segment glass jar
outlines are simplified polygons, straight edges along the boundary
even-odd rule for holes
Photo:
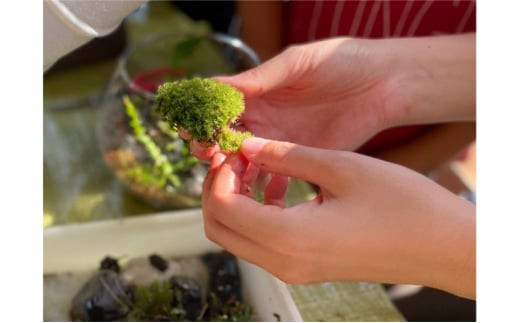
[[[116,70],[109,84],[103,100],[98,131],[100,144],[106,164],[128,189],[159,209],[170,208],[180,208],[200,206],[203,180],[207,171],[207,165],[190,155],[188,143],[179,137],[176,131],[155,114],[154,110],[156,90],[162,83],[186,78],[233,74],[249,69],[259,64],[259,59],[252,49],[245,45],[241,40],[222,34],[199,35],[167,34],[145,39],[123,53],[118,62]]]

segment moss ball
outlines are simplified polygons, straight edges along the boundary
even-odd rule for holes
[[[232,86],[212,79],[195,78],[173,82],[168,82],[159,87],[157,95],[157,112],[173,127],[185,129],[196,140],[208,146],[218,142],[222,150],[236,152],[244,139],[252,135],[248,132],[242,133],[229,128],[229,125],[235,122],[245,109],[243,94]]]

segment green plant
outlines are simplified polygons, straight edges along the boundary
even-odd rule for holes
[[[154,281],[147,285],[139,285],[134,287],[134,300],[129,313],[126,319],[129,321],[188,321],[188,314],[186,309],[183,305],[183,296],[182,291],[178,288],[172,288],[168,281]],[[204,305],[196,320],[201,321],[224,322],[222,321],[241,322],[251,321],[252,311],[251,306],[234,298],[229,299],[224,303],[216,296],[214,292],[210,292],[207,301]]]
[[[136,286],[134,290],[134,301],[132,309],[127,318],[130,321],[170,321],[175,318],[181,320],[185,319],[178,313],[174,312],[171,305],[175,295],[168,281],[155,281],[148,285]]]
[[[211,292],[208,297],[208,317],[209,321],[216,321],[221,322],[225,321],[238,322],[243,322],[250,321],[253,312],[252,307],[245,303],[238,300],[233,297],[229,299],[224,303],[216,296],[214,292]]]
[[[168,181],[175,187],[180,187],[181,181],[176,173],[183,170],[187,169],[197,163],[197,159],[190,155],[185,146],[181,152],[181,158],[174,163],[170,162],[165,154],[164,155],[160,148],[148,134],[141,121],[141,117],[138,110],[129,97],[125,95],[122,99],[125,107],[126,113],[129,118],[129,124],[136,138],[144,147],[154,162],[154,165],[134,165],[127,170],[128,176],[136,180],[143,185],[150,186],[164,187]],[[170,137],[175,138],[175,134],[171,132],[166,132]]]
[[[218,142],[222,150],[234,152],[238,151],[243,140],[253,135],[248,132],[239,132],[229,127],[235,122],[245,109],[242,93],[230,85],[210,79],[194,78],[192,79],[165,83],[158,88],[156,110],[172,127],[181,128],[185,130],[196,140],[206,145],[211,145]]]

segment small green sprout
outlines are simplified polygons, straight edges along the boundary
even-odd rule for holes
[[[245,109],[242,93],[230,85],[210,79],[193,78],[193,79],[165,83],[159,87],[157,95],[157,112],[173,127],[184,129],[196,140],[208,146],[218,142],[222,150],[234,152],[238,151],[243,140],[251,136],[251,132],[241,132],[228,127],[235,122]]]

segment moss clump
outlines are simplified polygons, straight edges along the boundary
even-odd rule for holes
[[[218,142],[222,150],[234,152],[238,151],[243,140],[253,135],[248,132],[238,132],[228,126],[235,122],[245,109],[242,93],[230,85],[210,79],[193,78],[193,79],[165,83],[158,89],[157,98],[158,103],[157,110],[162,117],[173,127],[185,129],[196,140],[208,146]]]

